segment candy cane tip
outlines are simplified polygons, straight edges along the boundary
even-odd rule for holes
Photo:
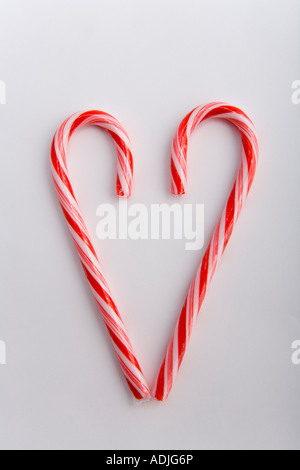
[[[121,189],[122,190],[117,190],[117,192],[116,193],[118,197],[122,199],[126,199],[130,197],[131,195],[131,191],[126,192]]]
[[[178,191],[177,189],[172,189],[171,192],[173,196],[181,196],[186,194],[185,188],[184,190],[183,188]]]
[[[171,188],[171,194],[175,196],[179,196],[184,195],[186,194],[186,190],[184,185],[182,183],[175,185],[174,183]]]
[[[117,178],[116,191],[116,195],[120,198],[128,198],[131,196],[132,186],[131,184],[126,184],[122,185],[119,180],[119,178]]]
[[[156,380],[156,382],[152,389],[151,390],[151,396],[153,401],[157,403],[157,402],[160,403],[164,402],[168,397],[169,393],[166,394],[166,390],[163,388],[158,386],[158,380]]]
[[[164,397],[158,396],[154,396],[152,397],[155,402],[161,403],[165,401],[167,399]]]

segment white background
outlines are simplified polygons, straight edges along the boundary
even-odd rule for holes
[[[7,366],[0,366],[0,449],[295,449],[300,447],[300,368],[291,363],[291,343],[300,338],[299,284],[300,280],[299,106],[291,104],[292,82],[300,78],[300,0],[101,0],[0,0],[0,78],[7,83],[7,104],[0,106],[1,295],[0,338],[7,343]],[[245,110],[256,124],[260,145],[260,162],[253,188],[208,294],[175,387],[167,402],[136,405],[129,393],[107,335],[90,292],[57,201],[50,176],[49,149],[54,130],[73,112],[95,108],[114,114],[128,130],[134,146],[135,176],[131,203],[175,202],[170,195],[169,158],[172,138],[181,119],[195,106],[215,100],[227,101]],[[153,381],[202,252],[186,252],[183,241],[96,241],[96,207],[102,202],[118,203],[114,195],[116,155],[108,135],[94,128],[78,132],[72,140],[69,159],[72,181],[104,269],[149,383]],[[189,153],[188,194],[181,201],[205,204],[205,239],[207,244],[233,182],[239,161],[241,146],[238,133],[224,122],[205,123],[195,134]]]

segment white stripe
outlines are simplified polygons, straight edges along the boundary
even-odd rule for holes
[[[120,129],[114,125],[112,124],[106,123],[100,122],[102,123],[93,123],[93,125],[95,125],[104,129],[109,130],[118,135],[118,136],[124,143],[126,147],[131,148],[131,143],[127,135]]]
[[[116,144],[116,148],[118,153],[117,166],[117,171],[122,189],[125,195],[129,195],[131,187],[132,177],[132,171],[130,167],[128,159],[121,148]],[[125,168],[125,169],[122,168],[122,164],[120,163],[120,159],[121,160]],[[129,177],[128,183],[125,176],[125,175],[125,174]]]
[[[236,223],[238,214],[238,188],[239,184],[238,183],[239,179],[238,176],[235,182],[235,186],[234,203],[234,224]]]
[[[173,145],[172,150],[172,157],[173,163],[175,167],[181,181],[185,190],[186,187],[187,181],[187,179],[183,171],[183,169],[175,151]]]
[[[58,194],[58,198],[60,202],[60,203],[64,209],[69,215],[72,220],[78,225],[80,230],[84,233],[84,234],[89,240],[89,235],[87,231],[87,229],[77,208],[73,206],[73,207],[68,204],[69,201],[65,201],[60,194]],[[75,211],[77,211],[77,214],[75,214]]]
[[[112,297],[111,292],[110,292],[105,280],[104,281],[95,274],[94,272],[82,257],[83,256],[79,255],[82,262],[91,275],[100,285],[103,290],[111,297]]]
[[[178,131],[177,130],[176,137],[177,143],[177,147],[178,147],[181,158],[180,160],[178,157],[177,155],[177,157],[179,162],[182,161],[182,165],[181,163],[182,168],[182,172],[186,174],[187,172],[187,164],[185,156],[184,156],[182,148],[180,144]],[[175,150],[174,143],[173,141],[173,146],[174,152],[175,154]]]
[[[242,157],[243,175],[243,197],[242,195],[243,205],[245,202],[247,197],[248,191],[248,184],[249,180],[248,169],[248,165],[244,149],[242,151]]]
[[[167,351],[166,360],[166,372],[167,370],[168,371],[168,366],[170,356],[171,357],[173,357],[173,348],[172,350],[170,346],[169,347]],[[171,373],[172,374],[169,374],[169,372],[167,372],[168,376],[168,378],[171,376],[171,379],[173,379],[173,369]],[[167,381],[167,383],[165,380],[166,390],[166,397],[167,395],[167,385],[169,381],[168,379]],[[172,381],[171,388],[172,388],[173,383]]]
[[[129,161],[127,157],[124,152],[118,144],[116,144],[116,148],[118,153],[118,175],[121,180],[120,176],[121,174],[126,173],[126,174],[128,178],[128,184],[125,176],[124,178],[126,182],[126,185],[124,189],[127,188],[129,193],[129,191],[132,181],[132,170],[130,166]],[[119,159],[121,159],[122,163],[125,168],[125,172],[124,171],[121,164]]]
[[[213,117],[227,120],[233,119],[237,121],[239,121],[247,126],[253,133],[255,136],[255,129],[253,124],[249,119],[242,115],[235,112],[227,112],[229,113],[224,113]],[[250,137],[252,135],[249,133],[246,134]],[[244,130],[240,129],[241,131],[245,133]]]
[[[100,264],[98,259],[90,249],[85,243],[79,236],[71,226],[70,227],[70,231],[73,238],[80,247],[82,250],[91,261],[93,265],[97,268],[104,278]]]
[[[76,207],[78,207],[77,201],[74,198],[67,187],[62,181],[56,171],[56,170],[53,165],[52,160],[51,162],[51,167],[52,175],[57,185],[65,195],[66,197],[70,202],[70,203]]]
[[[213,236],[211,240],[209,247],[210,245],[209,256],[208,262],[207,279],[207,283],[208,285],[210,281],[212,276],[212,263],[213,245]]]
[[[203,107],[199,106],[193,111],[193,112],[190,117],[188,121],[187,126],[186,133],[188,137],[189,138],[191,134],[191,129],[195,118],[198,113],[201,109]]]
[[[193,328],[194,324],[194,322],[198,314],[199,310],[199,286],[200,278],[201,264],[200,264],[195,277],[195,282],[194,301],[194,307],[193,311],[191,328]]]
[[[222,106],[226,106],[226,104],[222,103],[216,103],[211,106],[210,106],[201,114],[198,122],[197,125],[198,126],[210,112],[216,109],[221,107]],[[218,118],[218,115],[212,118],[210,119]],[[199,108],[198,113],[200,110]],[[202,108],[204,108],[203,106]]]
[[[222,214],[220,221],[219,240],[218,248],[217,265],[218,265],[222,256],[224,247],[225,235],[225,226],[226,214],[226,210],[227,204]]]
[[[121,187],[123,192],[125,196],[128,196],[130,192],[129,190],[129,186],[124,175],[122,168],[119,162],[118,162],[117,166],[118,170],[118,174],[120,182]]]
[[[141,383],[141,385],[139,384],[134,383],[130,376],[127,374],[126,370],[122,369],[123,372],[128,381],[132,384],[135,389],[139,391],[140,394],[144,397],[148,396],[142,388],[146,388],[148,391],[148,388],[144,378],[139,371],[139,370],[134,367],[132,363],[130,363],[132,367],[128,367],[129,369],[133,374]],[[119,349],[115,343],[113,341],[113,345],[117,355],[117,356],[121,358],[125,364],[125,362],[124,358],[126,359],[122,352]]]
[[[89,284],[93,294],[96,300],[103,309],[108,315],[108,317],[112,319],[119,327],[125,334],[127,336],[124,325],[122,321],[116,314],[114,310],[104,301],[90,284]],[[111,324],[110,325],[115,334],[121,341],[121,342],[125,344],[128,349],[132,351],[132,347],[130,343],[124,337],[119,330],[116,330],[114,326]],[[106,322],[105,317],[104,320]]]
[[[190,289],[187,297],[186,308],[186,320],[185,324],[186,332],[186,343],[188,340],[188,332],[189,328],[188,327],[189,319],[190,303]]]
[[[60,131],[57,131],[54,137],[54,147],[57,159],[61,167],[62,167],[64,171],[68,176],[68,170],[65,163],[63,158],[62,157],[61,152],[58,145],[58,132]],[[64,150],[65,152],[65,147]]]
[[[177,322],[174,334],[173,351],[173,384],[175,380],[178,372],[178,322]]]
[[[164,375],[164,387],[163,396],[163,400],[165,400],[167,396],[167,384],[168,380],[167,371],[167,356],[169,351],[169,347],[168,349],[165,360]]]
[[[129,360],[118,347],[114,342],[114,347],[117,353],[128,368],[139,381],[147,388],[148,388],[145,382],[145,380],[143,376],[137,367],[130,361]]]
[[[171,186],[172,190],[174,193],[175,195],[177,192],[177,190],[175,182],[173,176],[172,171],[171,173]]]
[[[63,145],[66,152],[66,148],[67,149],[69,141],[71,128],[73,125],[76,119],[77,119],[84,113],[78,112],[70,116],[66,123],[64,130],[63,137]]]

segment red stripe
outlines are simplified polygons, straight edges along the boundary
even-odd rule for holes
[[[199,302],[197,315],[198,315],[205,296],[207,287],[208,264],[209,258],[210,244],[204,256],[202,261],[201,268],[199,284]]]
[[[88,236],[86,227],[85,226],[84,222],[80,214],[74,206],[70,202],[70,201],[62,191],[55,180],[53,179],[54,183],[58,196],[61,205],[67,212],[72,219],[76,221],[80,230]]]
[[[227,203],[226,211],[225,228],[224,241],[224,245],[223,252],[224,252],[229,240],[233,230],[234,222],[235,202],[235,193],[236,183],[235,183]]]
[[[126,378],[127,381],[129,378],[132,384],[132,381],[134,385],[139,389],[143,388],[146,394],[148,391],[147,389],[128,367],[124,362],[121,357],[117,354],[118,356],[118,358],[122,368],[127,376],[128,376],[128,379]]]
[[[132,349],[129,338],[128,337],[124,330],[114,319],[101,303],[95,295],[94,297],[98,306],[101,311],[103,319],[108,329],[113,329],[116,335],[120,337],[121,341],[125,343],[128,348]]]
[[[101,304],[99,300],[95,297],[96,302],[98,306],[101,311],[103,320],[104,320],[106,326],[107,326],[108,330],[113,330],[117,336],[119,335],[122,341],[126,343],[130,346],[130,342],[128,337],[125,332],[116,322],[113,318],[104,308]]]
[[[195,279],[192,284],[188,295],[189,299],[189,311],[187,312],[188,316],[188,339],[190,338],[192,329],[193,321],[194,302],[195,283]]]
[[[203,116],[211,106],[210,104],[199,109],[195,116],[194,117],[193,122],[191,128],[191,133],[194,132],[194,131],[198,125],[202,122],[203,118]],[[194,111],[197,109],[196,107]]]
[[[194,108],[191,112],[187,114],[181,122],[180,124],[177,132],[181,147],[184,152],[186,152],[187,144],[187,137],[188,139],[187,132],[187,126],[190,118],[196,108]]]
[[[73,123],[70,130],[69,137],[71,137],[75,130],[82,125],[82,124],[85,120],[90,118],[96,115],[98,116],[99,123],[101,122],[101,118],[103,118],[102,121],[105,122],[104,116],[108,119],[113,119],[113,117],[107,113],[95,110],[90,110],[92,111],[85,112],[79,115]]]
[[[256,167],[256,161],[254,152],[253,147],[251,143],[248,138],[244,135],[243,134],[242,139],[243,147],[244,149],[247,161],[248,169],[248,193],[250,189],[255,175]]]
[[[68,223],[73,229],[77,234],[89,248],[94,255],[94,256],[98,257],[97,256],[93,247],[89,239],[81,229],[76,222],[75,222],[64,208],[62,205],[61,205],[64,215]]]
[[[130,389],[136,399],[140,400],[144,398],[143,394],[142,396],[141,394],[132,384],[126,377],[125,378]]]
[[[128,360],[141,372],[141,370],[140,366],[135,357],[132,353],[120,339],[116,336],[112,330],[108,329],[110,335],[113,341]]]
[[[117,175],[117,181],[116,185],[117,193],[118,196],[125,196],[125,194],[120,181],[119,175]]]
[[[220,226],[220,222],[219,222],[217,227],[213,236],[213,244],[211,250],[212,248],[212,262],[211,279],[213,276],[215,271],[218,258],[218,252],[219,240]]]
[[[186,310],[187,304],[187,300],[186,300],[180,315],[178,326],[178,368],[180,367],[186,348],[186,340],[187,342],[186,333],[186,315],[187,311]]]
[[[220,116],[227,113],[236,113],[243,116],[247,119],[249,119],[245,113],[241,110],[240,109],[230,105],[228,105],[224,104],[226,105],[221,105],[218,107],[209,111],[203,120],[203,121],[208,119]]]
[[[235,118],[229,118],[228,121],[235,125],[242,133],[247,135],[248,134],[250,139],[254,142],[256,141],[256,137],[251,127],[251,124],[254,128],[254,125],[250,119],[245,115],[243,116],[249,121],[249,125],[244,122]]]
[[[157,381],[156,389],[155,394],[155,398],[160,401],[163,401],[164,397],[164,378],[165,362],[165,358],[160,369]]]
[[[173,337],[169,346],[168,351],[167,371],[167,395],[168,395],[172,387],[173,375],[173,353],[174,341],[174,337]]]
[[[129,192],[130,192],[131,188],[131,184],[132,176],[131,170],[128,171],[128,168],[126,164],[126,154],[125,156],[125,160],[124,158],[118,147],[117,148],[117,152],[119,165],[122,171],[123,176],[126,182],[127,187]]]
[[[89,282],[94,289],[97,293],[105,302],[108,305],[114,310],[116,314],[120,317],[118,310],[114,302],[109,294],[103,289],[101,285],[91,274],[83,264],[83,268],[85,272],[87,278]]]
[[[133,172],[133,160],[131,152],[119,135],[111,131],[108,131],[110,134],[112,138],[116,143],[122,150],[123,151],[127,161],[128,161],[131,172]]]
[[[185,190],[184,186],[175,166],[172,157],[171,162],[171,168],[172,178],[173,178],[176,189],[176,192],[173,191],[174,194],[185,194]]]
[[[237,213],[237,217],[239,217],[242,208],[243,200],[243,165],[241,165],[238,175],[237,179],[238,191],[238,202]]]
[[[79,245],[75,239],[73,239],[74,242],[80,257],[82,258],[82,262],[84,261],[88,266],[91,271],[92,271],[102,284],[103,286],[104,284],[106,288],[109,292],[109,289],[106,281],[102,274],[86,254]],[[97,261],[99,260],[96,257]]]
[[[67,188],[71,194],[74,199],[76,200],[71,184],[67,175],[61,166],[58,159],[56,154],[54,141],[53,139],[51,150],[51,160],[54,168],[58,176],[61,180],[62,182]]]

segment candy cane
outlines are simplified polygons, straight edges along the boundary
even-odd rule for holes
[[[163,361],[154,387],[153,396],[158,400],[162,401],[168,397],[184,356],[196,318],[198,315],[208,287],[232,233],[233,227],[236,222],[251,187],[255,173],[258,156],[258,144],[253,124],[249,118],[238,108],[222,103],[212,103],[203,107],[197,107],[183,119],[174,138],[172,151],[171,162],[172,194],[180,195],[185,193],[187,176],[187,153],[190,136],[199,123],[211,118],[222,118],[232,123],[239,129],[242,139],[243,149],[241,165],[234,185],[225,208],[198,269],[190,288]]]
[[[90,125],[98,126],[106,130],[114,141],[118,156],[116,189],[118,197],[129,197],[131,193],[133,170],[133,163],[130,142],[126,132],[115,118],[108,114],[98,111],[90,111],[80,114],[75,114],[65,121],[56,133],[53,140],[51,152],[52,174],[58,197],[87,278],[96,301],[101,311],[119,361],[128,384],[134,396],[138,399],[146,398],[150,392],[125,329],[124,325],[101,269],[97,255],[91,241],[71,185],[67,165],[66,153],[69,140],[76,129]]]

